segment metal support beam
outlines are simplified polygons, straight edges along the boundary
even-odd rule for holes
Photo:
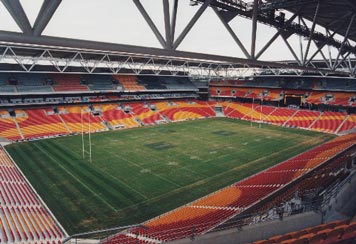
[[[310,34],[306,49],[303,61],[303,64],[304,66],[307,60],[310,47],[312,39],[314,34],[316,23],[317,17],[319,13],[320,5],[320,0],[319,0],[317,5],[315,11],[313,19],[312,28],[311,26]]]
[[[42,34],[42,33],[46,27],[56,11],[60,4],[61,4],[62,0],[45,0],[42,5],[34,24],[33,31],[33,35],[37,36]]]
[[[336,35],[334,34],[337,34],[340,29],[344,26],[345,20],[336,28],[336,29],[332,34],[327,36],[327,39],[322,43],[318,43],[314,41],[317,45],[318,48],[314,53],[309,59],[306,63],[307,66],[312,60],[319,52],[322,53],[322,48],[324,48],[327,44],[329,41],[330,40]]]
[[[270,46],[278,37],[280,34],[284,32],[284,30],[282,29],[278,29],[277,33],[275,33],[275,34],[264,46],[257,54],[256,57],[256,59],[259,59],[260,57]],[[288,24],[294,20],[298,15],[296,12],[291,18],[287,20],[286,24]]]
[[[173,48],[174,50],[178,48],[178,47],[181,43],[192,28],[197,21],[205,11],[209,5],[212,1],[213,0],[206,0],[198,10],[191,20],[174,43]]]
[[[299,36],[299,42],[300,54],[300,58],[303,62],[304,59],[304,55],[303,44],[303,37],[301,36]],[[298,23],[300,27],[301,25],[301,19],[302,19],[300,15],[298,17]]]
[[[319,51],[319,52],[324,60],[326,65],[330,70],[331,68],[331,64],[330,66],[329,62],[324,53],[321,48]],[[320,48],[320,44],[318,44],[318,43],[314,41],[315,45],[319,48],[318,49]],[[311,63],[312,61],[312,59],[307,61],[309,62],[305,65],[308,65],[310,61]]]
[[[172,46],[174,41],[175,35],[176,23],[178,7],[178,0],[174,0],[173,11],[172,10],[171,23],[171,30]]]
[[[240,40],[230,26],[221,15],[217,8],[216,7],[212,7],[212,8],[223,24],[234,40],[240,48],[246,57],[247,58],[251,58],[248,52],[241,41]]]
[[[163,11],[164,15],[165,29],[166,40],[166,44],[165,48],[167,49],[171,49],[173,44],[172,41],[170,17],[169,0],[162,0],[163,2]]]
[[[298,63],[300,66],[301,64],[301,62],[293,49],[289,43],[287,39],[288,39],[290,35],[281,34],[281,36],[285,43],[295,59]]]
[[[155,35],[157,39],[160,43],[163,48],[167,47],[166,46],[166,42],[158,29],[150,17],[141,3],[140,0],[133,0],[134,3],[143,17]]]
[[[226,65],[247,65],[257,67],[268,67],[283,68],[308,71],[313,72],[330,72],[330,70],[307,67],[301,67],[296,65],[278,62],[261,61],[248,59],[199,53],[171,50],[156,48],[151,48],[138,46],[91,41],[76,39],[65,38],[46,36],[40,36],[24,35],[19,33],[6,31],[0,31],[0,41],[4,43],[12,43],[13,46],[17,46],[13,43],[23,43],[27,45],[31,45],[43,48],[54,47],[59,50],[65,51],[66,50],[84,50],[87,52],[98,52],[103,54],[118,55],[133,55],[136,57],[154,57],[164,59],[173,59],[179,62],[186,60],[190,62],[196,62],[217,64]],[[347,72],[334,71],[333,73],[343,75],[347,75]]]
[[[251,50],[250,55],[251,59],[255,59],[256,42],[257,30],[257,20],[258,12],[259,0],[254,0],[253,4],[252,21],[252,29],[251,46]]]
[[[342,58],[338,63],[338,60],[335,60],[333,68],[333,70],[336,70],[346,59],[347,58],[350,56],[351,52],[347,52],[346,55],[342,55],[341,54]]]
[[[8,11],[12,17],[15,21],[18,26],[22,31],[24,34],[28,35],[32,34],[32,29],[31,25],[23,8],[19,0],[1,0]]]
[[[350,30],[354,21],[355,17],[356,14],[353,14],[351,18],[345,34],[344,39],[339,50],[337,57],[334,64],[334,69],[335,69],[341,54],[342,54],[343,50],[343,48],[348,39]],[[351,54],[349,52],[349,54],[347,56]]]

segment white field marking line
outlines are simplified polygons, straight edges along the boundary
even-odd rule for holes
[[[137,167],[143,169],[147,169],[141,166],[142,165],[137,164],[134,162],[125,158],[123,158],[116,153],[115,153],[105,150],[106,151],[109,153],[110,153],[116,156],[120,159],[129,163]],[[154,172],[153,173],[152,171],[148,173],[151,174],[161,179],[174,185],[178,187],[182,187],[182,186],[177,184],[174,182],[167,179],[166,178],[154,173]]]
[[[236,210],[238,211],[243,209],[244,208],[234,207],[222,207],[218,206],[202,205],[190,205],[186,207],[193,208],[204,209],[208,209],[225,210]]]
[[[205,178],[194,182],[188,185],[182,186],[182,187],[177,189],[170,192],[164,193],[160,195],[156,196],[145,201],[139,202],[141,203],[150,202],[148,201],[153,201],[156,199],[158,199],[165,196],[170,193],[179,190],[188,188],[192,186],[193,185],[200,184],[200,182],[207,181],[214,178],[214,177],[218,177],[222,175],[227,172],[224,172],[208,177]],[[246,164],[255,163],[270,156],[269,154],[269,156],[262,158],[260,158],[255,160],[249,161],[242,165],[237,166],[233,168],[228,172],[233,171],[242,167]],[[293,148],[300,145],[293,145],[295,146],[291,146],[289,149]],[[132,207],[139,204],[139,203],[136,204],[129,206]],[[309,142],[309,139],[308,141],[305,142]],[[231,159],[229,162],[232,161]],[[310,142],[312,140],[311,138]],[[273,155],[277,153],[272,154]],[[289,148],[285,149],[286,150]],[[282,162],[284,162],[283,160]],[[223,187],[222,189],[224,189]]]
[[[78,182],[82,185],[88,190],[95,196],[100,200],[103,202],[113,210],[116,212],[117,212],[117,209],[114,207],[112,205],[102,198],[95,192],[89,187],[79,179],[75,176],[69,171],[60,163],[54,158],[44,149],[36,144],[34,144],[38,149],[44,153],[51,159],[56,163],[68,174],[72,177]]]
[[[174,192],[178,191],[182,189],[187,189],[193,186],[202,182],[206,182],[215,177],[219,177],[227,172],[223,172],[218,174],[217,174],[194,182],[188,185],[186,185],[176,189],[151,198],[131,205],[119,210],[120,211],[122,211],[128,208],[135,207],[133,206],[137,206],[140,204],[156,200],[166,196],[171,193]],[[229,170],[230,171],[231,171],[246,167],[246,164],[256,163],[260,160],[265,159],[271,156],[273,156],[277,153],[272,153],[266,157],[253,160],[249,161],[242,165],[237,166]],[[229,185],[218,190],[202,197],[203,198],[220,190],[230,186],[238,182],[234,182],[233,184]],[[170,212],[194,202],[198,200],[199,199],[196,199],[191,202],[181,206],[173,210],[169,211]],[[285,150],[293,148],[300,145],[294,145],[290,147],[285,149]],[[307,142],[311,141],[313,139],[306,141]],[[285,161],[282,161],[277,164],[279,164]],[[233,161],[232,159],[228,162]],[[239,180],[240,181],[244,179]]]
[[[271,154],[261,157],[258,158],[254,160],[249,161],[243,164],[248,164],[248,163],[264,159],[269,158],[269,157],[277,155],[289,150],[300,146],[300,144],[305,145],[307,145],[313,141],[315,140],[313,139],[312,139],[302,142],[299,143],[283,149],[283,150],[275,152]],[[229,163],[237,159],[232,159],[230,160],[225,162],[225,163]],[[213,159],[209,160],[205,162],[208,163],[212,161]],[[308,150],[307,148],[306,150]]]
[[[101,171],[99,172],[101,172],[109,176],[118,181],[125,186],[135,192],[141,196],[146,199],[150,199],[142,193],[131,187],[127,184],[118,178],[113,175],[108,173],[109,172],[104,171],[99,168],[96,169]]]
[[[133,188],[117,177],[116,177],[113,175],[105,171],[102,171],[100,168],[100,171],[114,179],[118,181],[125,186],[135,192],[141,196],[145,199],[148,200],[149,198],[147,196]]]
[[[208,175],[202,174],[199,172],[197,172],[189,168],[188,169],[188,165],[184,166],[180,166],[182,165],[180,164],[178,165],[179,169],[183,169],[189,172],[192,172],[197,175],[203,177],[209,177]],[[144,163],[146,164],[142,164],[142,166],[148,165],[150,163]],[[185,154],[184,153],[180,152],[180,154],[182,154],[186,156],[190,156]],[[139,148],[135,150],[138,150],[141,152],[145,152],[143,150],[139,150],[139,149]],[[150,156],[153,158],[159,158],[152,155]],[[170,158],[170,160],[174,161],[175,159],[173,156],[171,160]]]

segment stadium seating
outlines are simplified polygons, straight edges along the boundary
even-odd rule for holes
[[[87,84],[87,85],[91,91],[95,91],[99,90],[100,91],[111,90],[115,90],[116,88],[113,83],[113,77],[109,75],[83,75],[81,78],[83,83]]]
[[[339,243],[337,244],[346,243],[355,243],[356,237],[356,222],[352,222],[339,220],[337,221],[331,222],[312,227],[307,228],[299,231],[288,233],[282,235],[270,237],[268,240],[263,240],[254,242],[253,244],[272,243],[294,243],[317,244],[317,243],[324,244],[329,243],[327,244]]]
[[[65,91],[87,91],[89,90],[87,86],[81,84],[81,80],[80,75],[70,75],[52,74],[49,76],[53,79],[54,83],[53,87],[54,91],[60,92]]]
[[[14,118],[10,117],[9,113],[6,111],[0,111],[0,137],[6,138],[10,140],[18,140],[22,139],[21,135],[18,130],[16,126],[16,122]]]
[[[69,131],[73,133],[89,132],[89,131],[93,132],[106,130],[107,129],[103,123],[102,117],[93,116],[88,107],[86,106],[70,106],[66,107],[58,107],[60,117],[64,122]]]
[[[309,128],[313,123],[313,122],[317,120],[320,115],[320,112],[305,110],[298,110],[297,113],[295,113],[293,117],[288,120],[288,122],[286,122],[286,125],[289,126],[301,128]]]
[[[48,137],[60,135],[64,135],[69,133],[67,129],[62,122],[57,114],[50,114],[46,113],[46,110],[42,109],[28,109],[30,110],[23,111],[17,110],[16,113],[26,114],[22,117],[16,118],[21,131],[25,139],[28,139],[44,137]]]
[[[88,132],[89,128],[89,116],[90,118],[91,132],[107,130],[110,125],[113,129],[120,128],[127,128],[171,122],[216,117],[213,107],[218,104],[223,107],[223,112],[226,117],[231,118],[275,124],[283,126],[301,128],[329,133],[343,133],[356,128],[356,116],[353,114],[348,115],[344,113],[336,112],[322,112],[299,109],[284,108],[247,103],[229,102],[224,102],[218,103],[195,100],[177,101],[169,101],[151,102],[142,102],[115,104],[109,104],[93,105],[101,112],[95,117],[88,106],[63,106],[58,108],[59,114],[55,114],[51,108],[37,109],[25,109],[15,111],[20,116],[11,117],[7,111],[0,111],[0,137],[6,138],[11,140],[31,139],[64,135],[74,133]],[[83,126],[82,126],[82,112],[83,114]]]
[[[344,113],[334,112],[325,112],[320,115],[317,120],[310,128],[319,131],[321,131],[331,133],[335,133],[340,125],[345,119],[345,115]]]
[[[114,78],[119,81],[122,86],[123,86],[124,90],[129,91],[137,91],[146,90],[145,86],[139,84],[136,76],[128,76],[118,75],[114,75]]]
[[[26,180],[10,158],[8,156],[2,147],[0,145],[0,234],[1,243],[60,243],[65,236],[65,234],[54,218],[52,216],[49,211],[42,203],[38,196],[32,189]]]
[[[286,108],[279,108],[275,110],[265,118],[263,119],[266,121],[275,124],[282,125],[287,121],[288,121],[290,117],[294,115],[297,111],[297,110]]]
[[[340,128],[339,133],[341,132],[345,132],[356,128],[356,115],[354,114],[350,114],[352,115],[347,115],[343,123]]]
[[[152,242],[165,242],[198,235],[212,229],[225,220],[229,219],[237,214],[241,213],[257,202],[271,194],[312,169],[318,168],[311,179],[308,177],[304,178],[308,183],[301,183],[297,186],[301,191],[308,186],[315,186],[315,182],[319,182],[315,180],[314,175],[321,174],[325,175],[325,172],[331,172],[330,170],[333,164],[339,166],[340,160],[322,167],[319,166],[335,155],[356,144],[356,134],[350,134],[335,139],[296,156],[288,160],[266,170],[193,202],[142,224],[147,228],[138,228],[124,233],[120,233],[103,242],[107,244],[124,243],[126,239],[136,235],[140,241],[144,240],[148,243]],[[285,240],[297,237],[294,235],[283,239]],[[315,238],[312,236],[303,236],[303,238]],[[324,172],[319,172],[325,167]],[[309,184],[312,180],[314,184]]]
[[[102,118],[106,121],[107,121],[115,128],[130,128],[137,127],[139,126],[137,122],[134,119],[131,113],[126,113],[123,109],[123,108],[117,105],[113,104],[109,104],[107,105],[102,105],[100,106],[102,110]]]

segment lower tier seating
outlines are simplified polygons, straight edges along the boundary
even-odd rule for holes
[[[65,236],[65,232],[61,228],[53,217],[49,210],[42,203],[38,196],[33,190],[16,166],[6,153],[4,149],[0,145],[0,242],[5,244],[8,243],[47,243],[60,244]]]
[[[299,243],[306,244],[350,244],[355,243],[356,239],[356,222],[342,221],[334,221],[331,222],[308,228],[293,232],[271,237],[267,240],[263,240],[254,242],[253,244],[275,244],[279,243],[284,244],[295,244]]]
[[[342,133],[351,131],[356,128],[356,115],[352,114],[348,115],[340,112],[323,112],[306,110],[300,109],[284,108],[247,103],[227,102],[210,102],[195,100],[183,101],[167,100],[169,101],[151,102],[146,102],[101,104],[95,105],[91,109],[87,106],[74,106],[74,105],[58,107],[56,111],[51,108],[31,109],[15,110],[16,117],[10,116],[9,112],[5,110],[0,110],[0,137],[8,139],[13,141],[25,139],[33,139],[63,135],[74,133],[88,132],[90,127],[90,131],[93,132],[122,128],[130,128],[148,125],[196,119],[210,118],[216,116],[214,108],[216,106],[222,109],[225,116],[231,118],[268,123],[284,126],[300,128],[328,133]]]

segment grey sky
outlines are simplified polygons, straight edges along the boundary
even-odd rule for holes
[[[57,36],[135,45],[155,47],[160,47],[159,43],[140,14],[131,0],[64,0],[47,27],[43,34]],[[209,7],[179,47],[179,50],[208,53],[222,55],[240,57],[244,57],[242,52],[231,37],[215,14]],[[163,13],[162,0],[140,0],[164,37]],[[230,24],[244,44],[247,50],[250,50],[251,28],[251,21],[243,18],[237,17]],[[198,8],[200,6],[189,6],[189,0],[180,0],[179,5],[176,36],[178,36]],[[279,60],[294,59],[281,38],[272,45],[272,46],[262,57],[263,60]],[[41,5],[44,0],[20,0],[29,18],[31,23],[33,23]],[[0,30],[20,31],[19,29],[11,18],[2,4],[0,4]],[[263,46],[276,31],[275,29],[259,24],[258,27],[259,30],[257,38],[257,51]],[[289,40],[292,46],[299,47],[299,37],[293,35]],[[300,49],[296,48],[295,49],[299,56]],[[311,52],[316,49],[313,43]]]

